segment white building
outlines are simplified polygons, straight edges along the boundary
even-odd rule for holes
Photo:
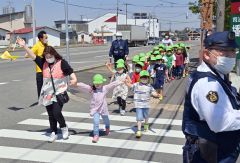
[[[120,14],[118,16],[118,23],[117,21],[117,17],[115,13],[108,13],[89,22],[88,23],[88,30],[89,34],[94,34],[103,32],[103,33],[107,32],[107,33],[111,32],[113,36],[116,32],[116,28],[117,24],[122,25],[127,23],[129,25],[136,25],[143,26],[146,28],[149,37],[159,37],[159,24],[158,19],[154,18],[155,19],[127,19],[127,22],[126,19],[126,15]]]
[[[36,40],[38,40],[37,35],[42,30],[46,32],[48,36],[48,44],[52,46],[60,46],[60,31],[53,28],[48,27],[44,26],[45,27],[36,27]],[[33,45],[33,32],[32,28],[23,28],[21,29],[15,30],[9,33],[10,36],[9,37],[12,42],[15,42],[12,40],[16,40],[17,36],[18,36],[24,39],[25,40],[27,45],[32,47]]]

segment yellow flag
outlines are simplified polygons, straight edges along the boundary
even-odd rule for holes
[[[5,51],[0,57],[2,59],[8,60],[6,59],[15,60],[18,58],[20,57],[18,56],[13,56],[7,51]]]

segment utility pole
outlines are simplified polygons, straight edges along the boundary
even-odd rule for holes
[[[65,12],[65,26],[66,40],[66,48],[67,60],[70,65],[70,61],[69,46],[69,37],[68,22],[68,0],[65,0],[64,4]]]
[[[116,23],[116,32],[117,34],[118,21],[118,17],[119,5],[119,0],[117,0],[117,13],[116,20],[117,18]]]
[[[128,5],[130,4],[126,3],[125,6],[126,4],[126,24],[127,26],[127,21],[128,9]]]
[[[36,26],[35,13],[35,0],[32,0],[32,21],[33,25],[32,23],[33,29],[33,46],[36,42]]]
[[[82,22],[83,20],[83,16],[85,15],[80,15],[81,19]]]
[[[223,32],[224,30],[224,25],[225,9],[225,0],[216,0],[217,6],[217,12],[216,17],[217,15],[216,28],[217,32]]]
[[[149,38],[151,35],[150,31],[151,33],[151,21],[150,16],[151,16],[149,12]]]

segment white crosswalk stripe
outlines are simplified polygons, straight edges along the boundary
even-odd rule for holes
[[[162,119],[164,118],[149,118],[149,123],[160,124],[174,125],[181,126],[182,124],[182,120]],[[136,122],[136,118],[132,116],[124,116],[124,117],[116,115],[109,115],[109,119],[115,121],[133,122]],[[84,113],[68,112],[64,111],[62,112],[64,116],[64,117],[68,117],[83,118],[91,118],[89,114],[90,113]],[[41,115],[47,115],[47,112],[46,112]]]
[[[90,153],[86,153],[71,151],[61,151],[61,149],[55,150],[49,149],[42,146],[35,148],[29,145],[23,146],[8,146],[0,145],[0,158],[27,161],[29,161],[63,163],[77,163],[81,162],[86,163],[96,162],[101,163],[155,163],[151,161],[145,161],[140,158],[110,155],[102,155],[94,153],[94,148],[111,149],[112,151],[125,150],[135,151],[145,153],[151,152],[163,154],[181,158],[182,150],[182,144],[178,142],[177,144],[170,142],[165,142],[143,141],[136,139],[127,139],[125,134],[135,134],[136,130],[136,118],[132,116],[109,115],[110,121],[121,122],[120,125],[111,125],[111,133],[119,133],[117,139],[113,136],[106,136],[100,137],[99,143],[92,143],[90,136],[85,134],[70,135],[69,140],[63,140],[60,135],[58,139],[52,145],[56,144],[63,145],[71,145],[84,146],[92,149]],[[0,139],[9,139],[12,141],[18,141],[47,142],[49,134],[44,131],[45,129],[49,127],[49,122],[47,119],[47,112],[41,114],[43,119],[36,119],[30,118],[16,123],[22,128],[18,129],[0,129]],[[91,132],[93,126],[92,122],[82,122],[82,120],[91,119],[93,118],[87,113],[71,112],[64,111],[63,114],[65,118],[75,118],[74,121],[65,121],[70,129],[85,130]],[[175,138],[175,139],[184,140],[184,136],[181,130],[154,128],[150,128],[149,132],[143,132],[143,136],[151,136],[156,137],[156,140],[162,137]],[[155,125],[176,126],[178,129],[182,122],[181,120],[176,120],[160,118],[149,118],[149,122]],[[35,129],[36,128],[44,128],[44,130],[34,132],[29,130],[29,128]],[[104,124],[100,124],[100,129],[104,128]],[[162,160],[155,160],[155,162],[161,162]],[[77,118],[79,121],[75,122]]]

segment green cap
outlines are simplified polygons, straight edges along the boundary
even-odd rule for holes
[[[125,63],[126,62],[122,59],[118,59],[120,60],[117,60],[116,64],[117,62],[117,64],[121,63]]]
[[[155,55],[159,55],[161,53],[158,51],[154,51],[153,55],[154,54]]]
[[[97,74],[93,76],[93,84],[104,84],[102,83],[106,81],[105,77],[104,79],[103,76],[101,74]]]
[[[142,62],[137,62],[136,66],[137,65],[140,65],[142,68],[144,65],[144,63]]]
[[[149,77],[150,76],[148,71],[144,70],[143,69],[140,73],[140,77],[146,76]]]
[[[146,56],[150,56],[152,53],[151,52],[147,52],[146,55]]]
[[[171,47],[174,48],[178,48],[178,44],[175,44]]]
[[[156,46],[152,49],[157,50],[160,48],[157,46]]]
[[[162,55],[157,55],[156,58],[156,60],[161,60],[163,58]]]
[[[140,58],[145,57],[145,53],[140,53],[139,56]]]
[[[117,66],[117,68],[125,68],[125,67],[124,63],[118,63]]]
[[[185,44],[184,43],[180,43],[179,46],[185,48]]]
[[[147,57],[141,57],[140,60],[140,62],[145,62],[146,58]]]
[[[165,49],[161,48],[159,49],[160,53],[161,51],[165,51]]]
[[[164,48],[166,46],[163,44],[159,44],[159,48]]]
[[[167,47],[166,50],[167,51],[172,51],[172,48],[171,47]]]
[[[156,61],[156,57],[155,56],[151,56],[150,60],[152,61]]]
[[[138,55],[136,55],[134,56],[132,61],[134,62],[138,62],[140,58]]]

